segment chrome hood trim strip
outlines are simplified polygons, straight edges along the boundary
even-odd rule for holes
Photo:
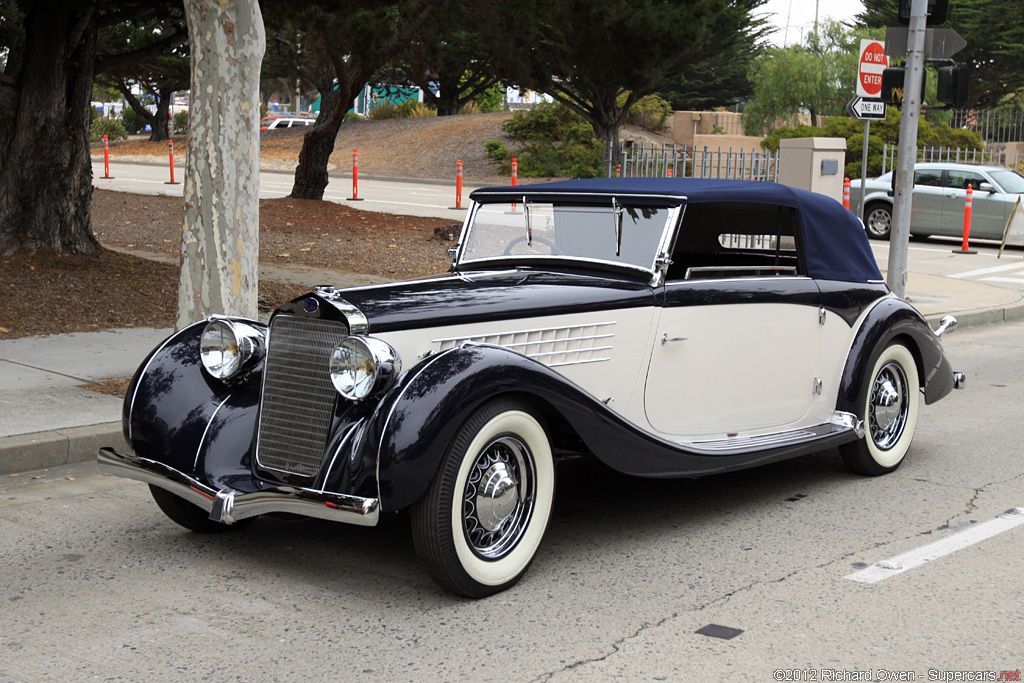
[[[212,520],[228,524],[247,518],[273,512],[282,512],[364,526],[375,526],[379,518],[379,500],[296,487],[280,486],[257,492],[243,493],[228,489],[218,491],[169,466],[131,454],[121,454],[108,447],[99,449],[97,460],[99,470],[104,473],[145,482],[165,489],[201,508],[209,511]]]

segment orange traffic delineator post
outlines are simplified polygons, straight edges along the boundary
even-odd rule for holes
[[[173,140],[169,139],[169,162],[170,180],[164,184],[181,184],[175,181],[174,168],[174,159],[173,144]]]
[[[843,207],[848,210],[850,209],[850,180],[848,177],[844,179],[843,190]]]
[[[456,179],[456,201],[454,207],[449,207],[450,209],[459,210],[464,210],[462,203],[463,175],[463,164],[462,160],[457,160]]]
[[[104,149],[104,174],[103,179],[114,179],[110,176],[109,163],[109,152],[108,135],[103,135]]]
[[[617,164],[616,171],[616,177],[620,177],[621,175],[621,164]]]
[[[671,167],[667,168],[667,177],[671,178],[673,175]]]
[[[953,253],[962,254],[976,254],[978,251],[969,249],[969,239],[972,210],[973,195],[972,185],[968,184],[966,192],[964,218],[962,247],[958,250],[956,249],[952,250]]]
[[[348,201],[362,201],[362,199],[358,197],[358,156],[357,149],[353,149],[352,180],[352,197],[348,198]]]
[[[517,158],[512,158],[511,163],[511,186],[517,186],[518,163]],[[517,212],[517,204],[513,202],[511,205],[511,209],[510,213],[513,214]]]

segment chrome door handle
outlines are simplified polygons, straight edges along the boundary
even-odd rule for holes
[[[664,333],[661,338],[661,344],[663,345],[669,342],[678,342],[687,340],[688,339],[683,337],[679,337],[669,338],[667,334],[668,333]]]

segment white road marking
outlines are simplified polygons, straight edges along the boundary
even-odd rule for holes
[[[946,249],[929,248],[915,247],[908,247],[909,251],[917,251],[924,252],[941,253],[948,254],[950,250]],[[889,243],[880,243],[878,244],[873,244],[870,246],[877,248],[882,248],[889,249]]]
[[[1024,268],[1024,263],[1019,262],[1012,264],[1008,264],[980,269],[953,274],[949,277],[956,278],[964,278],[1016,269]]]
[[[1020,285],[1024,284],[1024,278],[1002,277],[991,277],[987,278],[982,278],[983,281],[990,281],[995,282],[1010,283]]]
[[[991,520],[978,524],[940,540],[885,560],[880,561],[870,566],[843,578],[864,583],[875,583],[930,562],[1024,524],[1024,507],[1018,507],[1008,512],[1002,514]]]

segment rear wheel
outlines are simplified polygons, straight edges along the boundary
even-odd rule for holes
[[[230,525],[211,520],[207,511],[160,487],[149,485],[151,494],[161,511],[174,522],[192,531],[200,533],[219,533],[243,527],[254,521],[255,517],[247,518]]]
[[[546,528],[552,504],[554,488],[554,465],[548,438],[540,419],[524,401],[511,399],[498,399],[483,406],[470,416],[453,439],[428,491],[412,508],[413,544],[433,579],[444,588],[465,597],[480,598],[505,590],[517,582],[532,562]]]
[[[900,344],[892,344],[885,349],[874,364],[865,387],[862,400],[865,435],[858,441],[840,446],[840,452],[847,465],[857,473],[875,476],[894,471],[902,463],[915,433],[920,403],[920,385],[916,363],[910,351]]]
[[[865,217],[864,221],[867,233],[870,238],[877,239],[889,239],[891,233],[892,223],[892,205],[884,202],[871,202],[865,208]]]

